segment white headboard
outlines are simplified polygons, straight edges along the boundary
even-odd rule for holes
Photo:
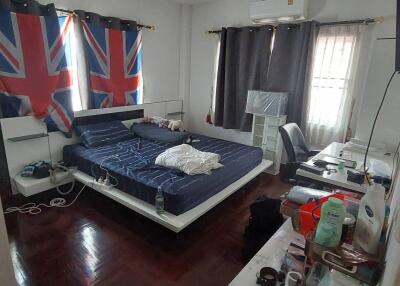
[[[62,152],[64,146],[80,142],[79,138],[74,134],[72,138],[67,138],[60,132],[47,132],[47,127],[43,122],[31,116],[0,119],[4,144],[12,190],[16,193],[13,178],[21,171],[24,166],[33,161],[38,160],[51,160],[53,164],[62,160]],[[130,106],[80,111],[73,114],[75,118],[94,116],[104,114],[108,114],[126,112],[137,110],[143,110],[145,116],[158,116],[166,118],[182,114],[182,100],[169,101]],[[130,120],[123,123],[129,124],[135,120]]]

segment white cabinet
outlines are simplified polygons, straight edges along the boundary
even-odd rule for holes
[[[281,137],[279,133],[278,127],[284,125],[286,122],[287,116],[283,116],[275,117],[255,115],[254,116],[252,132],[252,144],[253,146],[262,148],[264,155],[264,159],[271,160],[274,164],[266,171],[269,173],[275,175],[279,174],[282,152],[283,147]]]

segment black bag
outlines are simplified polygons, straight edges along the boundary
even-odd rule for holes
[[[244,244],[242,256],[244,263],[247,263],[261,248],[278,229],[282,225],[284,220],[280,212],[280,207],[281,201],[276,199],[271,199],[265,196],[257,198],[257,199],[250,207],[250,213],[249,224],[246,228],[244,236]]]

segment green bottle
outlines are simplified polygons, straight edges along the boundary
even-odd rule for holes
[[[337,247],[340,243],[342,232],[343,223],[345,216],[345,211],[343,201],[339,199],[335,198],[329,198],[328,201],[323,204],[321,210],[321,216],[318,225],[315,238],[315,242],[326,247]]]

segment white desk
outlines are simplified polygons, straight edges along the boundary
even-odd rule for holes
[[[365,193],[368,185],[364,184],[360,185],[352,182],[347,181],[347,171],[350,168],[345,168],[341,171],[334,165],[327,165],[331,169],[336,169],[338,172],[331,172],[330,174],[326,171],[321,175],[316,174],[300,169],[297,170],[296,175],[301,178],[309,179],[330,185],[340,187],[351,190],[361,193]],[[339,143],[331,143],[328,147],[323,150],[306,163],[312,165],[313,165],[313,161],[324,155],[355,161],[358,163],[362,163],[364,159],[364,153],[354,151],[343,151],[343,148],[345,144]],[[392,160],[392,156],[387,156],[383,154],[370,152],[368,155],[368,159],[375,159],[380,160],[386,163],[391,167],[393,166]],[[342,151],[343,153],[342,157],[339,156]],[[367,161],[367,166],[369,165]]]
[[[296,241],[300,245],[304,245],[305,241],[303,236],[295,232],[292,227],[291,219],[288,219],[281,227],[268,241],[262,248],[241,271],[229,285],[232,286],[257,286],[256,281],[256,276],[262,267],[271,267],[278,271],[279,271],[282,263],[282,260],[290,243]]]

